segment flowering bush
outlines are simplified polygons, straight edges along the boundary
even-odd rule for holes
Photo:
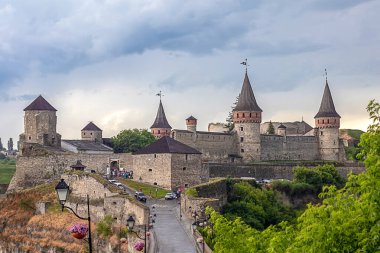
[[[138,251],[142,251],[145,245],[144,246],[144,242],[136,242],[134,246],[134,248]]]
[[[86,235],[88,231],[88,226],[86,224],[82,224],[78,223],[76,224],[75,224],[68,230],[72,233],[79,233],[83,235]]]

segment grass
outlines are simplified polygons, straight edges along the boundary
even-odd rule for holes
[[[0,184],[9,184],[13,175],[14,175],[16,168],[16,166],[14,160],[13,160],[3,159],[5,160],[0,160]]]
[[[171,191],[159,187],[134,181],[130,179],[118,178],[119,181],[124,184],[133,189],[137,191],[141,191],[146,195],[151,197],[157,199],[163,198],[166,194],[167,193]],[[156,190],[157,188],[157,192]]]

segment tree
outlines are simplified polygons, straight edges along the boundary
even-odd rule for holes
[[[129,130],[124,130],[120,132],[117,136],[112,137],[111,140],[112,141],[115,153],[123,153],[134,152],[138,150],[147,146],[155,141],[155,138],[148,130],[144,129],[140,130],[136,129],[127,129]]]
[[[11,137],[8,142],[8,151],[13,151],[13,141]]]
[[[233,104],[233,106],[231,106],[231,111],[229,113],[227,119],[226,117],[226,122],[228,122],[224,125],[227,127],[228,127],[229,131],[232,131],[234,127],[233,118],[233,111],[236,106],[237,102],[238,104],[239,96],[238,97],[237,95],[236,100]]]
[[[0,137],[0,151],[3,150],[3,145]]]
[[[268,134],[275,134],[275,130],[273,125],[271,121],[270,121],[268,126],[267,133]]]

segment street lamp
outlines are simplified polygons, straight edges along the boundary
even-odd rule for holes
[[[89,253],[92,253],[92,248],[91,229],[90,209],[89,207],[89,197],[87,194],[87,201],[88,217],[86,218],[82,217],[75,213],[73,209],[67,206],[65,206],[66,200],[69,193],[69,186],[65,183],[64,179],[60,179],[62,180],[56,185],[55,189],[57,193],[58,199],[62,207],[62,212],[65,208],[71,211],[74,215],[80,219],[84,220],[88,220],[88,239],[89,249]]]
[[[136,236],[140,239],[144,240],[144,253],[148,252],[147,251],[147,246],[146,242],[147,236],[147,227],[145,223],[144,226],[144,235],[142,238],[137,232],[133,231],[133,229],[135,224],[135,220],[132,216],[128,216],[130,217],[127,220],[127,224],[129,231],[135,233]]]

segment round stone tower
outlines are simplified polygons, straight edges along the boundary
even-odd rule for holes
[[[169,124],[166,118],[164,110],[162,104],[161,99],[160,97],[160,101],[158,110],[155,121],[154,122],[150,129],[151,129],[151,133],[158,139],[164,136],[170,136],[171,131],[172,127]]]
[[[315,125],[318,130],[317,132],[318,136],[319,143],[320,157],[323,160],[328,160],[339,161],[339,141],[340,115],[336,111],[331,94],[328,83],[326,78],[326,83],[320,107],[318,112],[315,116]]]
[[[57,119],[56,112],[57,110],[52,106],[40,95],[28,106],[24,109],[25,113],[24,118],[24,132],[20,136],[20,150],[25,143],[35,144],[39,144],[45,146],[51,146],[60,147],[61,143],[61,137],[56,131]]]
[[[260,129],[260,125],[262,118],[262,111],[257,103],[246,71],[244,80],[242,88],[239,96],[238,101],[233,111],[233,115],[234,129],[236,132],[238,140],[238,154],[242,157],[244,161],[249,161],[254,160],[259,161],[261,158],[261,146]]]
[[[102,136],[102,130],[98,127],[92,122],[89,122],[81,131],[81,136],[82,140],[87,140],[96,142],[103,143]]]
[[[286,136],[286,126],[285,126],[282,124],[280,124],[277,129],[277,134],[282,136]]]
[[[196,131],[197,123],[197,119],[195,117],[191,116],[190,117],[186,119],[187,130],[195,133]]]

